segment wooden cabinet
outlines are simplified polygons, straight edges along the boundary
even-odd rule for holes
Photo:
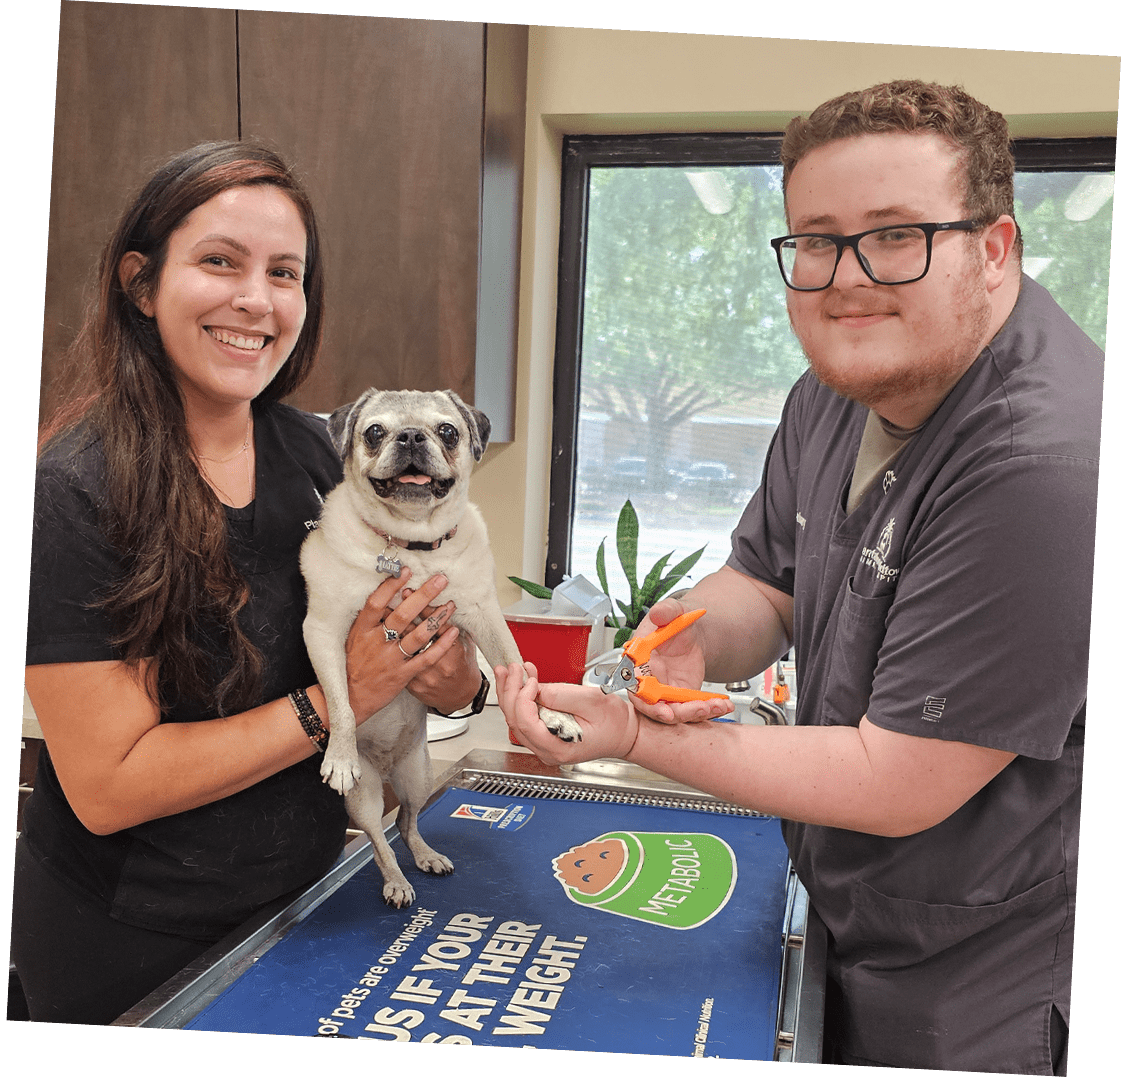
[[[328,276],[328,308],[321,364],[293,401],[307,409],[326,412],[370,387],[452,388],[491,415],[496,440],[511,439],[527,27],[366,17],[65,2],[61,6],[59,65],[45,319],[42,410],[55,403],[62,355],[77,330],[101,245],[129,196],[162,159],[203,139],[262,138],[293,163],[307,181],[324,235]]]
[[[62,356],[80,327],[85,304],[93,298],[100,250],[129,198],[156,165],[179,150],[204,140],[237,136],[237,67],[234,49],[235,15],[229,11],[65,2],[61,5],[44,322],[41,417],[56,403]]]

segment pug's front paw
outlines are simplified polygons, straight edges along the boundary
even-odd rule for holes
[[[320,769],[322,779],[340,794],[345,795],[352,789],[361,776],[362,770],[359,758],[353,758],[342,756],[336,756],[326,753]]]
[[[553,710],[543,707],[539,707],[539,716],[550,732],[563,741],[572,742],[582,741],[582,730],[580,725],[573,716],[568,713]]]

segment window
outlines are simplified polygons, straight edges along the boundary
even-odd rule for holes
[[[786,232],[778,157],[780,135],[569,136],[564,143],[551,497],[546,584],[555,585],[568,573],[595,579],[596,548],[604,537],[611,594],[621,598],[626,588],[614,557],[617,514],[629,498],[640,520],[638,565],[642,574],[663,554],[674,552],[672,564],[705,545],[692,579],[718,569],[728,556],[730,533],[759,480],[764,458],[788,391],[806,364],[789,326],[782,283],[768,239]],[[1016,214],[1024,236],[1024,270],[1046,286],[1088,335],[1105,348],[1114,139],[1017,141]]]

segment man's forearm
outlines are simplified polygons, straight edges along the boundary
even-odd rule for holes
[[[915,737],[877,728],[866,717],[856,726],[777,726],[741,725],[715,721],[667,726],[641,717],[635,741],[627,756],[630,761],[731,802],[767,814],[803,822],[892,837],[912,834],[942,822],[1015,758],[1010,752],[937,739]]]
[[[855,727],[780,727],[711,722],[667,726],[642,718],[636,741],[628,757],[631,762],[687,784],[726,801],[773,816],[882,834],[888,826],[879,819],[871,769]]]

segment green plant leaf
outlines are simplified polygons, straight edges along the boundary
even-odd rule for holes
[[[608,595],[609,591],[605,559],[605,540],[604,536],[597,550],[595,564],[597,577],[603,593]]]
[[[620,621],[616,612],[610,612],[606,622],[618,630],[613,646],[619,646],[635,633],[635,628],[643,619],[649,608],[668,593],[700,559],[706,546],[682,560],[670,570],[664,572],[674,553],[668,553],[661,557],[646,574],[643,583],[638,583],[637,564],[639,545],[639,519],[631,500],[627,499],[619,512],[616,531],[616,539],[619,560],[630,590],[630,600],[626,602],[617,597],[614,602],[621,615]],[[603,592],[611,598],[606,567],[606,538],[602,538],[596,553],[595,564],[597,577]]]
[[[617,546],[619,559],[635,603],[638,588],[637,577],[637,563],[639,524],[635,509],[630,500],[627,499],[620,512],[617,525]]]
[[[706,549],[706,544],[698,550],[687,557],[676,565],[670,570],[669,574],[682,576],[696,564]]]
[[[595,564],[597,576],[603,593],[609,596],[609,590],[605,559],[605,540],[604,536],[597,550]],[[607,618],[613,628],[620,628],[621,624],[615,612],[611,611]]]
[[[695,565],[702,555],[706,547],[706,546],[690,555],[670,570],[668,574],[654,589],[653,603],[661,598],[686,576],[687,572]]]
[[[657,561],[647,575],[638,592],[637,603],[645,609],[649,608],[655,601],[659,600],[660,595],[654,592],[658,589],[664,568],[673,554],[669,552]]]
[[[668,577],[682,578],[691,570],[701,557],[707,547],[705,546],[686,557],[668,571]]]
[[[541,599],[550,599],[553,593],[551,589],[535,583],[513,576],[508,576],[509,580],[521,588],[532,596]]]

